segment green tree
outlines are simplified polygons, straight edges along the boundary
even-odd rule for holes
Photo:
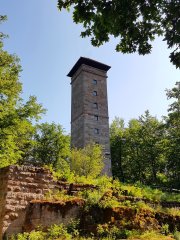
[[[142,127],[140,123],[137,119],[133,119],[128,122],[128,127],[126,130],[126,148],[127,148],[125,157],[125,161],[124,165],[125,165],[126,176],[127,180],[129,177],[130,182],[134,182],[138,181],[143,182],[145,178],[144,175],[144,170],[146,169],[144,165],[144,158],[142,158],[142,153],[141,149],[143,144],[142,137],[140,132]]]
[[[164,173],[164,157],[165,159],[164,153],[162,148],[162,144],[165,137],[165,131],[164,133],[163,123],[158,121],[155,117],[151,116],[147,110],[144,115],[140,116],[139,120],[141,127],[140,131],[141,141],[141,159],[145,167],[145,169],[144,173],[145,179],[148,184],[157,184],[158,182],[158,174],[160,173]]]
[[[170,183],[173,187],[177,187],[180,188],[180,83],[177,83],[177,86],[176,86],[170,90],[167,90],[167,95],[168,99],[171,99],[175,101],[170,104],[168,111],[169,113],[167,118],[166,119],[166,125],[168,145],[167,158],[167,174],[169,178]]]
[[[123,160],[125,156],[124,142],[126,141],[125,137],[125,131],[124,120],[117,117],[115,117],[110,127],[110,141],[112,165],[112,170],[113,176],[114,176],[118,177],[123,183],[125,180],[123,163]]]
[[[35,128],[32,123],[33,120],[37,120],[40,118],[40,114],[44,111],[41,105],[36,103],[36,97],[32,96],[29,99],[25,104],[20,96],[22,89],[22,84],[19,79],[21,68],[18,57],[15,55],[9,54],[7,51],[3,50],[3,38],[5,37],[2,32],[0,35],[0,167],[8,166],[8,165],[17,163],[17,162],[25,158],[27,154],[32,143],[32,137]],[[7,18],[4,16],[0,16],[0,22],[4,21]]]
[[[100,174],[102,170],[104,165],[103,160],[102,150],[100,146],[96,144],[90,144],[85,147],[81,149],[77,149],[75,148],[71,150],[70,162],[70,166],[71,170],[72,171],[77,175],[82,176],[95,178],[96,177]]]
[[[42,165],[52,165],[54,169],[63,168],[63,166],[67,160],[70,154],[70,137],[64,133],[64,131],[61,125],[53,123],[49,124],[50,123],[44,123],[37,125],[35,135],[34,133],[34,138],[35,144],[32,151],[32,160],[30,161],[34,164]]]
[[[110,1],[102,0],[91,1],[73,0],[58,0],[58,7],[60,10],[65,9],[73,8],[73,19],[75,23],[81,23],[86,30],[80,33],[82,37],[91,37],[91,43],[95,46],[99,46],[109,41],[111,36],[119,38],[119,42],[116,47],[116,51],[119,51],[123,53],[130,53],[137,52],[142,55],[150,53],[152,48],[152,42],[156,36],[162,36],[163,40],[167,42],[167,46],[174,49],[170,55],[170,60],[176,67],[180,68],[180,30],[179,26],[180,22],[179,15],[180,17],[180,6],[178,0],[136,0],[132,1],[128,0],[108,0]]]
[[[113,175],[118,178],[122,181],[127,181],[134,182],[139,181],[145,184],[155,184],[159,183],[159,175],[164,174],[165,164],[165,158],[163,150],[164,136],[165,135],[162,123],[157,120],[156,118],[151,116],[148,111],[138,119],[133,119],[129,121],[128,127],[125,128],[123,120],[116,118],[111,125],[110,129],[111,143],[111,149],[112,163]]]

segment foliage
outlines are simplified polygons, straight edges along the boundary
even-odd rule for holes
[[[150,115],[149,111],[146,111],[145,114],[136,119],[130,120],[126,128],[123,119],[115,118],[110,127],[110,142],[111,146],[112,168],[113,176],[118,178],[120,181],[134,183],[139,182],[146,185],[164,187],[179,188],[180,178],[179,180],[180,172],[180,143],[179,145],[180,137],[180,86],[178,82],[176,86],[172,90],[167,90],[167,95],[168,99],[174,100],[170,105],[168,111],[168,116],[163,118],[163,121],[159,121],[157,118]]]
[[[12,240],[44,240],[46,235],[47,234],[42,231],[40,231],[36,230],[38,231],[33,231],[29,233],[26,233],[26,232],[22,234],[20,233],[16,235],[14,235],[9,239]]]
[[[36,132],[34,135],[35,146],[33,148],[32,154],[32,158],[33,164],[37,164],[42,166],[45,165],[50,165],[54,168],[52,169],[60,170],[65,173],[68,172],[68,164],[67,160],[70,154],[70,137],[67,135],[65,135],[64,131],[61,125],[53,123],[49,124],[50,123],[43,123],[36,126]]]
[[[162,124],[155,118],[150,115],[148,111],[146,111],[144,116],[143,114],[138,120],[133,119],[129,123],[128,128],[125,128],[122,120],[117,118],[112,122],[110,129],[111,146],[112,164],[113,174],[117,177],[123,182],[129,180],[133,182],[139,181],[145,184],[153,183],[158,184],[158,174],[160,174],[163,167],[164,161],[163,157],[161,153],[162,149],[162,142],[163,134]],[[121,124],[117,123],[121,121]]]
[[[104,238],[108,240],[112,240],[125,238],[125,240],[128,236],[130,232],[129,230],[123,229],[125,230],[120,229],[116,226],[115,225],[103,224],[104,225],[99,224],[97,227],[98,239],[101,238],[99,239],[104,239]]]
[[[22,233],[15,235],[11,236],[10,240],[56,240],[54,239],[61,240],[69,240],[73,239],[78,240],[82,240],[86,239],[89,240],[92,238],[85,238],[80,236],[79,233],[78,226],[79,228],[79,220],[71,220],[66,227],[64,224],[57,225],[55,224],[51,226],[45,231],[35,230],[29,233]]]
[[[176,86],[170,90],[167,90],[167,98],[174,101],[170,104],[168,111],[169,113],[167,118],[165,118],[166,122],[166,125],[168,146],[166,153],[167,163],[168,177],[170,180],[171,186],[178,188],[180,188],[180,143],[179,145],[180,139],[180,83],[176,83]]]
[[[68,234],[67,226],[66,228],[63,224],[57,225],[55,224],[48,228],[47,232],[37,231],[33,231],[29,233],[17,234],[16,236],[12,236],[11,239],[12,240],[47,240],[64,239],[69,240],[73,239],[73,234],[72,236],[69,232]]]
[[[72,149],[71,153],[70,162],[70,168],[76,175],[95,178],[100,174],[102,170],[104,165],[103,163],[103,159],[102,150],[100,146],[96,144],[90,144],[81,149]]]
[[[175,230],[174,236],[175,240],[180,240],[180,232],[176,231]]]
[[[93,46],[99,46],[106,42],[108,42],[112,36],[119,39],[119,42],[116,46],[116,51],[124,53],[130,53],[137,52],[142,55],[150,53],[152,48],[152,42],[156,36],[163,36],[163,40],[167,42],[167,46],[174,49],[170,56],[170,60],[176,67],[180,67],[180,51],[179,53],[180,43],[179,18],[179,0],[170,1],[166,0],[130,1],[126,0],[122,1],[117,0],[109,1],[94,1],[58,0],[58,7],[61,11],[63,8],[68,9],[73,6],[73,19],[75,23],[81,23],[85,29],[81,34],[82,37],[91,37],[91,42]]]
[[[111,150],[112,165],[112,169],[113,175],[117,177],[123,182],[125,181],[124,171],[123,162],[123,157],[122,153],[124,149],[124,145],[125,137],[124,139],[125,131],[124,120],[116,117],[115,118],[112,123],[110,129]]]
[[[97,228],[98,234],[98,238],[96,237],[89,237],[77,236],[67,232],[69,231],[67,229],[64,225],[60,224],[62,225],[54,225],[45,233],[46,232],[36,231],[32,231],[31,233],[27,233],[19,234],[16,236],[10,238],[10,240],[63,240],[72,240],[70,239],[79,240],[86,240],[117,240],[122,238],[125,239],[129,239],[133,240],[137,239],[152,240],[173,240],[174,238],[170,236],[165,236],[156,231],[151,231],[141,232],[133,230],[134,231],[126,230],[127,229],[121,230],[119,229],[115,226],[111,226],[107,224],[101,225],[100,223]],[[175,239],[176,239],[179,240],[179,236],[177,231],[174,235]]]
[[[4,36],[1,32],[0,37],[0,167],[4,167],[9,165],[14,164],[21,160],[22,161],[28,157],[31,148],[33,144],[32,136],[35,130],[35,126],[31,123],[38,120],[40,116],[44,111],[41,105],[37,103],[36,97],[30,96],[29,100],[25,104],[20,96],[22,89],[22,84],[19,79],[20,77],[21,68],[19,58],[15,55],[9,53],[3,49],[3,41]],[[1,15],[0,20],[1,22],[7,18]]]
[[[164,208],[163,211],[164,212],[170,215],[175,216],[179,216],[180,218],[180,210],[177,208]]]
[[[52,240],[60,238],[64,239],[63,238],[68,240],[72,239],[70,234],[67,232],[67,228],[62,224],[58,225],[55,225],[51,226],[48,230],[47,238],[48,240]]]
[[[45,196],[45,200],[50,201],[58,201],[65,202],[73,199],[77,199],[77,197],[71,196],[67,194],[67,192],[62,190],[60,191],[56,190],[58,191],[49,191]]]
[[[113,208],[120,207],[121,205],[121,204],[116,197],[112,196],[105,196],[101,201],[100,200],[98,205],[102,208]]]
[[[132,239],[130,240],[137,239],[152,240],[172,240],[174,239],[170,236],[165,236],[156,231],[148,231],[141,233],[137,233],[139,232],[134,231],[128,239]]]
[[[97,205],[99,202],[102,196],[102,192],[98,190],[86,190],[82,192],[78,195],[81,197],[85,199],[86,201],[86,206],[90,207],[94,205]]]

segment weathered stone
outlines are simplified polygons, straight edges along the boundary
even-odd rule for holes
[[[53,191],[70,190],[70,187],[68,183],[54,181],[53,177],[49,171],[45,169],[41,168],[26,166],[19,167],[15,166],[10,166],[0,170],[0,179],[4,179],[0,189],[0,240],[4,234],[9,235],[21,232],[23,231],[23,227],[25,223],[25,219],[28,215],[27,210],[29,209],[29,205],[32,200],[41,201],[49,191]],[[33,223],[30,227],[37,225],[34,223],[38,222],[46,223],[46,218],[50,220],[48,220],[51,224],[61,221],[56,219],[56,216],[61,213],[56,214],[56,210],[55,212],[50,214],[47,205],[44,205],[43,208],[45,212],[51,215],[47,218],[44,213],[43,218],[34,218]],[[81,185],[73,184],[73,194],[84,187]],[[71,213],[76,210],[73,210],[70,214],[67,210],[67,215],[71,217]],[[22,181],[19,181],[19,177],[22,177]],[[67,217],[66,221],[71,220]],[[51,210],[54,209],[51,205]],[[77,206],[80,207],[80,205]]]
[[[29,206],[27,212],[24,227],[25,231],[30,231],[37,228],[37,226],[40,226],[45,229],[53,224],[57,224],[64,223],[65,225],[69,223],[70,220],[73,220],[78,218],[80,214],[81,207],[84,202],[82,201],[83,202],[74,203],[76,202],[70,203],[72,202],[66,202],[66,204],[62,203],[54,202],[32,202]]]

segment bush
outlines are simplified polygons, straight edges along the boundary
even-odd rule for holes
[[[95,144],[90,144],[85,147],[86,148],[80,149],[72,149],[71,154],[70,161],[70,165],[71,171],[75,173],[76,175],[95,178],[100,174],[102,170],[104,165],[103,160],[102,148],[99,145]]]
[[[72,239],[71,235],[67,232],[67,228],[62,224],[58,225],[54,225],[52,226],[48,229],[47,238],[49,240],[60,239],[64,239],[68,240]]]
[[[114,226],[107,224],[102,224],[104,225],[99,224],[97,228],[98,238],[99,239],[115,240],[116,239],[127,238],[129,234],[130,231],[126,230],[119,229],[117,226],[113,225]]]

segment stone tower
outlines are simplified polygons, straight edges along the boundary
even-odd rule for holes
[[[110,68],[110,66],[104,64],[93,60],[88,58],[80,57],[67,76],[71,78],[71,143],[72,147],[82,148],[89,143],[92,142],[102,145],[105,158],[105,165],[103,173],[111,177],[111,164],[110,153],[109,130],[108,103],[107,98],[107,72]]]

